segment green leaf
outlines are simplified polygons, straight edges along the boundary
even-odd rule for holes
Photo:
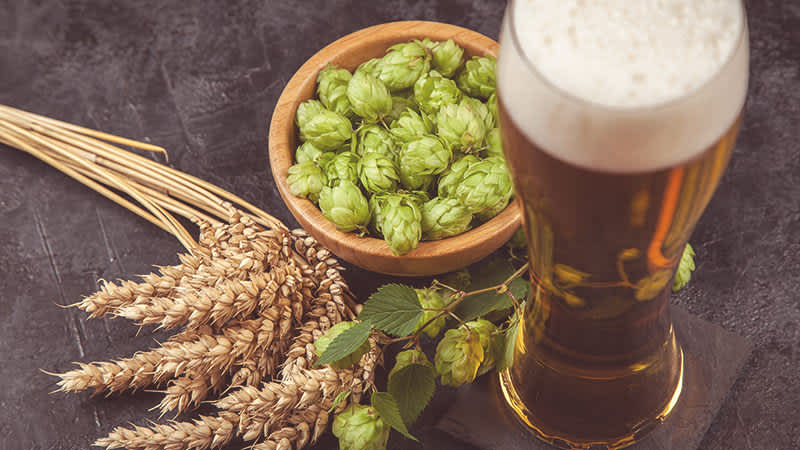
[[[369,322],[363,321],[340,333],[329,345],[318,359],[314,365],[315,367],[321,365],[334,363],[348,356],[357,350],[367,339],[372,328]]]
[[[396,430],[406,437],[415,441],[419,442],[419,440],[410,434],[400,414],[397,403],[392,395],[387,392],[373,392],[371,399],[371,404],[378,412],[382,420]]]
[[[329,414],[333,412],[339,404],[343,401],[350,395],[352,391],[351,390],[347,390],[347,391],[342,392],[335,397],[329,410],[327,411]]]
[[[389,284],[381,287],[369,297],[358,317],[362,321],[371,323],[375,327],[387,333],[397,336],[407,336],[411,334],[423,313],[422,307],[418,299],[416,291],[408,286],[396,284]]]
[[[695,253],[691,245],[687,243],[681,258],[678,269],[674,278],[672,288],[673,292],[676,292],[683,288],[691,280],[692,272],[696,268],[694,260]]]
[[[519,333],[520,323],[520,311],[524,309],[524,301],[517,312],[516,310],[510,321],[510,326],[503,332],[504,342],[504,351],[501,358],[498,358],[496,365],[496,371],[502,371],[508,369],[513,364],[516,341]]]
[[[495,310],[501,310],[509,308],[513,305],[511,299],[507,293],[487,292],[465,298],[455,309],[455,314],[465,321],[473,320]],[[488,263],[476,265],[472,278],[472,284],[464,291],[469,292],[495,286],[503,282],[517,270],[506,258],[493,258]],[[524,274],[522,276],[513,280],[509,285],[509,290],[520,302],[528,295],[529,284]]]
[[[428,404],[435,390],[435,372],[431,366],[413,363],[391,374],[388,381],[388,391],[395,399],[404,423],[409,426],[415,421]]]

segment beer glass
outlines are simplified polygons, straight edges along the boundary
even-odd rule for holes
[[[503,395],[517,417],[541,439],[561,448],[611,449],[629,446],[662,422],[679,403],[683,382],[683,354],[671,323],[668,304],[673,278],[689,236],[717,186],[731,154],[741,118],[747,86],[749,51],[744,5],[740,0],[667,0],[660,2],[636,0],[512,0],[507,8],[501,32],[498,62],[498,92],[501,132],[505,154],[524,213],[532,289],[521,319],[512,368],[500,374]]]

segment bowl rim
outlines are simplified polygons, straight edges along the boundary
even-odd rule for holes
[[[467,254],[481,251],[487,247],[487,242],[499,235],[511,235],[521,225],[521,209],[518,201],[512,200],[506,208],[493,218],[477,227],[455,236],[433,241],[420,241],[417,248],[403,255],[395,256],[383,239],[338,231],[333,223],[323,216],[320,210],[307,199],[293,196],[288,188],[287,173],[293,159],[292,136],[295,131],[294,118],[297,106],[307,98],[300,99],[297,94],[308,87],[308,83],[315,83],[318,72],[339,55],[349,52],[353,42],[358,42],[378,32],[390,32],[397,36],[398,43],[432,35],[434,30],[438,35],[445,31],[456,43],[467,38],[474,43],[469,46],[485,48],[484,54],[497,55],[498,43],[485,35],[456,25],[430,21],[399,21],[379,24],[347,34],[324,47],[303,63],[290,79],[278,99],[269,125],[268,144],[268,155],[274,181],[284,202],[294,217],[312,236],[321,241],[319,234],[326,235],[351,252],[362,255],[362,259],[373,257],[394,259],[408,263],[448,255]],[[370,270],[376,270],[340,255],[343,259]],[[500,247],[501,243],[484,254],[484,256]],[[475,261],[465,261],[464,266]]]

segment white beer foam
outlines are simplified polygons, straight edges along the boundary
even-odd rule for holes
[[[686,161],[709,147],[725,132],[741,111],[747,90],[749,50],[743,9],[740,0],[513,0],[504,20],[498,64],[498,83],[501,100],[515,123],[533,142],[555,157],[586,168],[612,172],[638,172],[665,168]]]

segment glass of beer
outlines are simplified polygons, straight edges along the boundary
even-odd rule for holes
[[[501,32],[498,62],[498,98],[504,151],[524,213],[524,227],[528,244],[532,290],[521,319],[513,366],[501,374],[501,390],[511,409],[538,437],[560,448],[615,449],[631,445],[657,426],[679,404],[683,381],[683,354],[672,325],[667,302],[673,278],[689,236],[717,186],[731,154],[741,118],[748,83],[749,45],[743,1],[737,0],[512,0],[507,8]]]

